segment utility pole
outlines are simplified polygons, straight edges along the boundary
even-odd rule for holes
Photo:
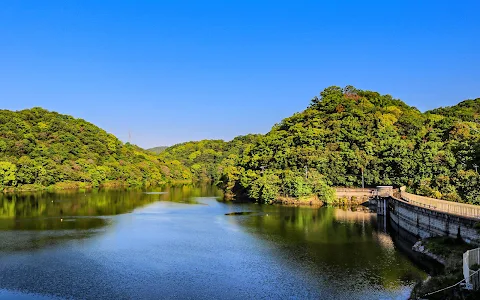
[[[262,175],[263,174],[266,167],[267,166],[260,166],[261,170]]]
[[[477,164],[473,164],[473,166],[475,169],[476,173],[478,173],[478,165]]]
[[[364,170],[362,166],[361,170],[362,176],[362,190],[364,187]]]
[[[465,169],[466,168],[466,164],[465,159],[460,159],[461,163],[460,163],[463,168]]]

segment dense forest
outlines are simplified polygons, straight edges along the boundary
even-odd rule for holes
[[[343,88],[333,86],[322,91],[318,97],[314,97],[305,110],[281,121],[265,135],[255,134],[237,137],[231,141],[211,140],[183,143],[166,148],[161,147],[147,151],[128,143],[124,144],[112,135],[83,120],[37,108],[15,112],[4,110],[0,112],[0,187],[5,190],[26,190],[47,187],[59,188],[109,186],[145,186],[176,182],[211,181],[223,189],[227,197],[234,198],[246,197],[262,202],[269,202],[280,196],[300,198],[315,195],[327,201],[333,198],[332,186],[361,187],[363,171],[366,186],[384,185],[405,186],[413,193],[454,201],[480,204],[480,193],[477,187],[480,180],[476,167],[480,162],[480,125],[476,122],[480,112],[480,99],[464,101],[455,106],[435,109],[423,113],[399,100],[376,92],[360,90],[350,86]]]
[[[185,166],[191,169],[195,178],[211,178],[230,196],[242,197],[247,196],[262,202],[269,202],[279,196],[303,197],[316,194],[325,199],[332,199],[332,193],[328,186],[360,187],[363,170],[366,186],[384,185],[405,186],[411,191],[423,195],[454,201],[480,204],[480,196],[478,188],[479,176],[475,169],[480,160],[480,126],[476,122],[480,109],[480,99],[464,101],[453,107],[441,108],[423,113],[388,95],[382,95],[376,92],[360,90],[349,86],[345,88],[330,87],[321,92],[319,97],[314,97],[307,109],[281,121],[268,134],[251,136],[239,143],[238,139],[226,143],[222,141],[204,141],[179,145],[167,149],[161,154],[168,159],[177,159]]]
[[[160,154],[161,161],[167,161],[174,162],[186,167],[191,171],[194,180],[199,181],[207,181],[218,182],[223,174],[228,171],[228,168],[236,166],[245,149],[256,143],[263,136],[251,134],[252,135],[241,136],[234,138],[231,142],[226,142],[222,140],[206,140],[195,142],[189,142],[178,144],[168,148]]]

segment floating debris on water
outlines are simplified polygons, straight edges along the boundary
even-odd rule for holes
[[[255,212],[233,212],[229,213],[224,214],[228,216],[239,215],[248,215],[253,213]]]

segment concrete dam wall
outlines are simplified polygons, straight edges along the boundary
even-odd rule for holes
[[[379,186],[376,188],[358,189],[350,188],[336,188],[336,193],[337,197],[351,198],[355,197],[362,200],[369,201],[370,205],[376,208],[377,214],[383,216],[400,228],[414,235],[418,238],[425,238],[437,236],[448,236],[454,238],[459,237],[469,243],[480,244],[480,205],[473,205],[442,200],[411,194],[406,192],[404,187],[395,190],[392,186]]]
[[[448,236],[454,238],[460,237],[467,242],[471,243],[480,244],[480,219],[472,216],[464,216],[439,210],[435,207],[416,202],[411,204],[408,200],[397,198],[391,195],[377,198],[371,201],[377,206],[377,214],[386,216],[399,227],[420,238],[425,238],[437,236]],[[476,209],[480,209],[480,207],[473,207]]]

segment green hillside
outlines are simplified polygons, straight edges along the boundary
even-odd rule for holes
[[[399,100],[376,92],[360,90],[349,86],[345,88],[329,87],[311,100],[308,107],[275,125],[268,134],[240,136],[228,142],[220,140],[207,140],[183,143],[166,148],[158,154],[129,144],[124,144],[112,135],[86,121],[37,108],[15,112],[4,110],[0,111],[0,187],[5,190],[19,189],[24,190],[48,187],[67,188],[86,186],[145,186],[173,182],[211,181],[223,189],[228,197],[247,197],[260,202],[269,202],[280,196],[301,198],[316,195],[325,200],[332,200],[331,186],[361,187],[363,173],[366,186],[385,185],[406,186],[411,192],[448,200],[480,204],[480,193],[477,187],[480,179],[474,165],[480,165],[480,127],[476,122],[480,109],[480,99],[467,100],[451,107],[440,108],[423,113]]]
[[[333,87],[327,88],[311,100],[307,109],[283,120],[265,135],[251,135],[237,138],[229,142],[214,140],[184,143],[167,148],[160,156],[165,161],[173,161],[188,168],[195,180],[212,180],[231,197],[248,197],[261,202],[268,202],[280,196],[304,197],[316,194],[324,198],[331,198],[331,191],[327,186],[361,187],[363,169],[365,186],[386,185],[407,186],[410,191],[420,194],[448,200],[480,204],[480,195],[476,187],[480,181],[473,165],[480,164],[480,127],[475,121],[480,112],[480,99],[464,101],[455,106],[437,109],[423,113],[399,100],[387,95],[361,90],[349,86],[345,88]]]
[[[245,195],[267,203],[279,195],[300,197],[319,192],[321,197],[328,197],[328,192],[323,186],[361,187],[361,171],[363,170],[367,186],[384,185],[407,186],[411,191],[424,195],[450,200],[480,204],[480,197],[477,185],[479,177],[474,168],[475,163],[480,164],[480,157],[478,124],[472,122],[479,109],[480,99],[465,101],[456,106],[423,113],[388,95],[381,95],[375,92],[359,90],[350,86],[345,88],[329,87],[311,101],[310,106],[302,112],[285,119],[273,127],[271,131],[248,147],[232,166],[224,171],[220,184],[226,191],[238,196]]]
[[[169,161],[178,163],[190,170],[194,181],[207,181],[218,182],[225,169],[235,164],[241,156],[246,147],[252,144],[257,140],[261,138],[261,135],[250,134],[252,135],[241,136],[237,137],[230,142],[226,142],[222,140],[206,140],[194,142],[188,142],[175,145],[166,149],[160,154],[160,158],[164,161]]]
[[[0,110],[0,188],[5,189],[14,189],[29,190],[52,186],[58,188],[72,188],[84,186],[134,186],[151,185],[178,180],[191,180],[191,174],[189,170],[180,165],[160,160],[156,155],[129,144],[124,144],[112,135],[84,120],[48,111],[41,108],[35,108],[16,112],[5,110]]]
[[[449,117],[452,117],[460,119],[464,121],[471,122],[480,122],[480,98],[479,98],[472,100],[473,99],[463,101],[456,105],[455,106],[438,108],[427,112],[427,113],[438,114]]]

